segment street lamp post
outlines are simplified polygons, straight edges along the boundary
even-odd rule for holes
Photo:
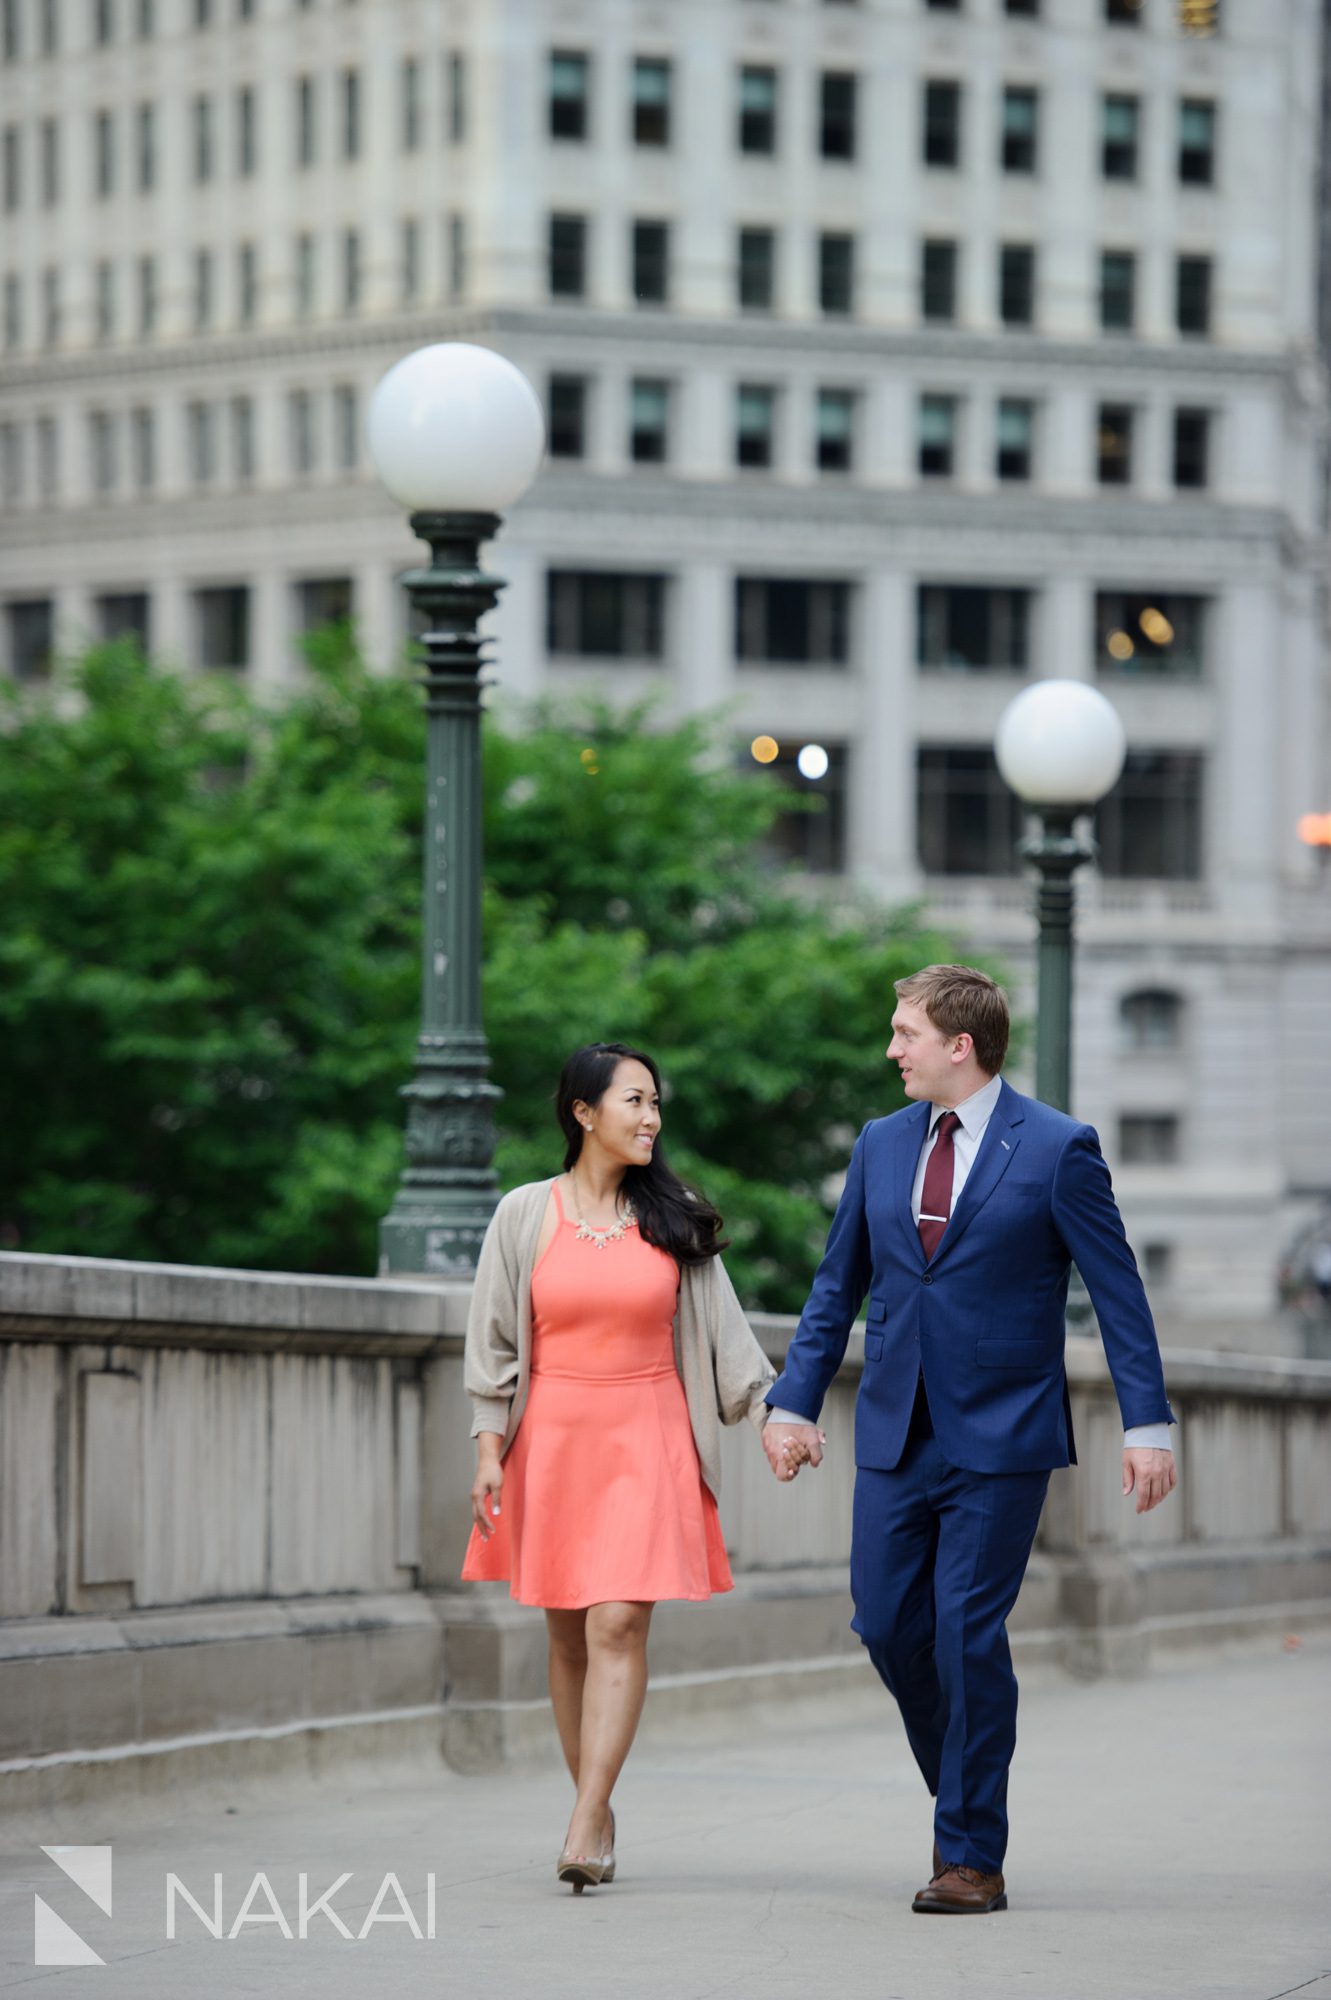
[[[406,1084],[406,1163],[392,1207],[380,1225],[380,1274],[471,1275],[496,1200],[494,1102],[502,1093],[491,1080],[481,1004],[482,824],[480,693],[484,657],[478,622],[496,603],[503,584],[480,568],[480,548],[500,530],[500,513],[530,486],[544,450],[544,418],[527,378],[500,355],[459,342],[418,349],[390,370],[374,392],[368,419],[369,448],[383,484],[410,513],[411,528],[431,549],[429,565],[406,573],[403,585],[424,626],[416,644],[424,674],[427,735],[422,944],[422,1015],[412,1079]]]
[[[1112,705],[1096,690],[1081,682],[1048,679],[1026,689],[1002,713],[995,738],[996,759],[1005,781],[1039,819],[1038,832],[1023,841],[1020,852],[1037,868],[1038,968],[1036,1095],[1042,1101],[1065,1112],[1071,1107],[1073,936],[1073,874],[1096,853],[1094,842],[1078,834],[1076,823],[1115,785],[1123,767],[1126,743],[1122,722]]]

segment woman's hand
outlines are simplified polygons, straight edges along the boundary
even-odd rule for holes
[[[476,1475],[470,1494],[474,1521],[483,1538],[488,1539],[494,1531],[494,1518],[500,1515],[500,1497],[504,1481],[504,1475],[500,1457],[500,1440],[494,1433],[481,1433],[477,1438],[478,1459]]]

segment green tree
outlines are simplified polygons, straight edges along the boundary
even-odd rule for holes
[[[410,678],[367,674],[345,629],[312,644],[308,682],[274,710],[223,678],[166,672],[122,642],[80,660],[48,700],[8,689],[0,736],[0,1021],[7,1059],[0,1071],[0,1241],[13,1248],[332,1272],[373,1271],[377,1226],[402,1164],[400,1103],[417,1025],[423,716]],[[859,1124],[901,1101],[882,1055],[895,976],[950,949],[910,912],[885,913],[838,890],[817,902],[761,855],[780,798],[767,779],[735,771],[713,723],[660,727],[645,709],[621,715],[589,703],[486,724],[486,1023],[503,1100],[498,1164],[505,1185],[555,1169],[561,1153],[550,1100],[563,1055],[586,1039],[632,1039],[655,1053],[667,1077],[666,1140],[674,1161],[724,1208],[739,1288],[756,1305],[796,1308],[822,1241],[832,1189]]]

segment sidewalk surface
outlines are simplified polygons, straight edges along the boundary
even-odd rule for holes
[[[888,1699],[874,1688],[840,1702],[647,1728],[618,1792],[620,1876],[612,1887],[576,1898],[552,1875],[571,1797],[562,1769],[465,1778],[441,1769],[347,1771],[325,1781],[179,1793],[153,1820],[104,1807],[47,1827],[12,1823],[0,1832],[0,1983],[39,2000],[224,2000],[232,1994],[447,2000],[651,2000],[1096,2000],[1270,2000],[1295,1993],[1331,2000],[1331,1635],[1312,1635],[1295,1651],[1274,1638],[1240,1652],[1165,1664],[1143,1681],[1081,1684],[1047,1674],[1026,1681],[1011,1795],[1010,1911],[983,1919],[925,1919],[910,1913],[910,1897],[928,1876],[930,1806]],[[352,1939],[315,1914],[306,1940],[284,1938],[273,1920],[227,1934],[259,1870],[295,1932],[300,1871],[313,1901],[350,1870],[333,1903]],[[49,1842],[113,1845],[115,1906],[109,1920],[39,1848]],[[34,1964],[35,1893],[105,1957],[106,1968]],[[390,1870],[424,1932],[429,1870],[436,1874],[435,1937],[414,1938],[405,1920],[361,1928]],[[176,1941],[166,1936],[166,1873],[173,1870],[211,1914],[215,1870],[223,1875],[223,1936],[214,1940],[187,1904],[178,1906]],[[250,1915],[274,1915],[260,1888]],[[390,1888],[380,1914],[404,1916]]]

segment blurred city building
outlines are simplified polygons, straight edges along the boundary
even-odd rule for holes
[[[826,806],[782,821],[782,849],[813,871],[926,904],[971,949],[1000,951],[1028,977],[1032,921],[1013,846],[1021,826],[990,749],[999,712],[1029,676],[1093,679],[1125,717],[1129,765],[1099,817],[1101,868],[1081,883],[1075,1101],[1099,1127],[1157,1305],[1204,1337],[1272,1310],[1281,1249],[1331,1194],[1331,934],[1326,881],[1295,831],[1300,814],[1331,807],[1326,589],[1323,0],[316,0],[0,0],[0,648],[19,679],[87,636],[134,631],[165,656],[276,687],[296,671],[303,630],[353,612],[372,658],[391,659],[404,637],[397,577],[416,551],[365,460],[364,407],[383,369],[415,344],[450,337],[495,344],[527,370],[548,403],[550,463],[494,555],[509,585],[498,621],[504,691],[660,692],[666,713],[729,705],[738,751]]]

